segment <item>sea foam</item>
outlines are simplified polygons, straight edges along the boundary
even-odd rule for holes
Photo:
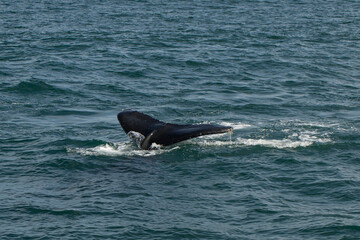
[[[87,156],[146,156],[152,156],[157,155],[177,149],[180,147],[176,146],[171,148],[161,148],[159,145],[153,146],[152,150],[145,150],[139,149],[130,142],[122,142],[118,143],[110,143],[102,144],[98,146],[91,148],[67,148],[67,152],[72,153],[76,153]]]

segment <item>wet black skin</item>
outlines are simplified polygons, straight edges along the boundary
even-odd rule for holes
[[[140,146],[142,149],[147,150],[150,148],[152,143],[155,143],[164,146],[170,145],[189,139],[205,135],[216,134],[230,132],[234,129],[232,127],[217,125],[209,124],[189,125],[191,124],[183,125],[166,123],[153,118],[151,116],[135,111],[128,109],[121,111],[117,116],[119,122],[126,134],[132,131],[140,133],[145,137]]]

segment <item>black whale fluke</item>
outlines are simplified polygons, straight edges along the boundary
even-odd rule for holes
[[[189,125],[183,125],[167,123],[157,120],[145,114],[135,111],[128,109],[121,111],[117,116],[119,122],[126,134],[130,135],[131,131],[132,132],[140,133],[143,137],[139,144],[141,148],[146,150],[150,148],[153,142],[154,143],[164,146],[170,145],[189,139],[205,135],[216,134],[230,132],[234,129],[228,126],[215,125],[209,124]]]

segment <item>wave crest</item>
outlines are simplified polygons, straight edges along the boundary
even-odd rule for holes
[[[30,81],[23,81],[12,87],[8,88],[9,92],[10,91],[27,94],[41,93],[46,92],[51,92],[62,93],[65,91],[61,89],[53,86],[40,80],[32,80]]]

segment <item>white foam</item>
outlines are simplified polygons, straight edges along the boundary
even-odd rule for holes
[[[204,140],[206,141],[196,142],[194,143],[204,146],[238,146],[240,145],[237,141],[233,141],[227,140],[229,141],[224,141],[220,140],[212,141]]]
[[[247,146],[261,146],[273,148],[278,148],[280,149],[287,148],[307,147],[313,144],[315,142],[309,141],[295,141],[288,139],[283,139],[279,140],[275,139],[254,139],[240,138],[241,137],[237,138],[233,141],[209,141],[199,142],[198,144],[205,146],[233,146],[231,147],[244,145]]]
[[[224,126],[228,126],[232,127],[235,130],[243,129],[248,128],[253,126],[245,123],[238,122],[238,123],[222,122],[219,124]]]
[[[317,132],[312,132],[309,131],[301,133],[294,133],[288,137],[281,139],[272,139],[258,138],[260,139],[238,137],[233,141],[216,140],[216,141],[207,140],[200,142],[195,143],[205,146],[232,146],[230,147],[246,145],[247,146],[261,146],[281,149],[288,148],[307,147],[312,145],[315,143],[324,143],[331,142],[331,139],[324,136],[316,136]]]
[[[163,146],[154,142],[153,142],[150,147],[150,150],[158,150],[162,148]]]
[[[225,121],[218,123],[220,122],[207,121],[205,121],[200,124],[219,124],[219,125],[232,127],[235,130],[242,129],[246,128],[253,127],[252,125],[244,123],[238,122],[225,122]]]
[[[154,149],[149,151],[147,150],[137,149],[133,144],[129,142],[123,143],[108,143],[104,144],[91,148],[67,148],[68,153],[76,153],[87,156],[146,156],[152,156],[171,151],[180,147],[177,146],[172,148],[163,149],[158,146],[151,149]]]
[[[250,139],[238,138],[235,140],[241,144],[249,146],[263,146],[267,147],[283,149],[284,148],[290,148],[305,147],[309,146],[313,144],[313,142],[309,141],[299,141],[287,139],[280,139],[282,140],[274,139]]]
[[[300,120],[294,120],[292,121],[283,121],[281,122],[285,125],[291,124],[291,123],[295,125],[296,126],[311,127],[324,128],[328,128],[339,127],[340,125],[339,123],[321,122],[308,122]]]

